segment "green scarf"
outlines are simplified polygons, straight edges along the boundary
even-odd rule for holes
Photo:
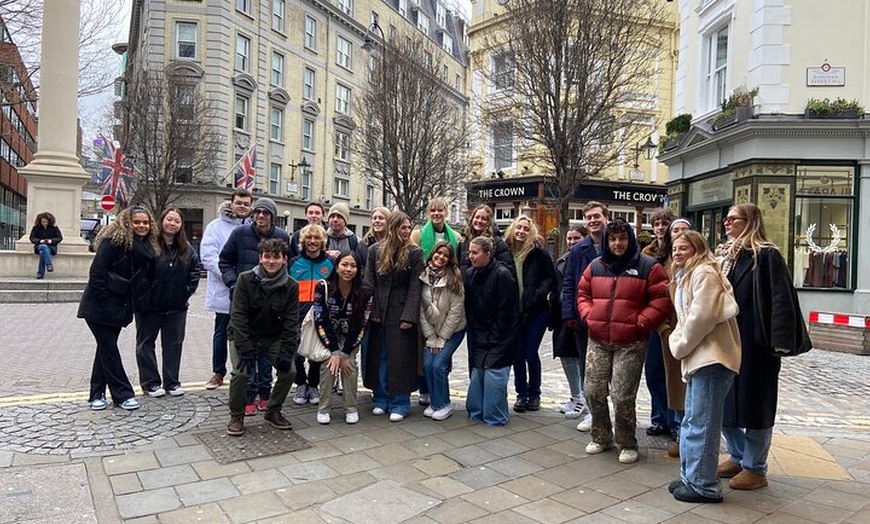
[[[420,246],[423,253],[423,260],[427,260],[430,252],[434,247],[436,243],[436,234],[431,219],[421,228]],[[450,244],[455,252],[456,252],[458,240],[455,233],[445,221],[444,226],[444,233],[445,237]]]

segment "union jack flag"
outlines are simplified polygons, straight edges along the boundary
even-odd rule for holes
[[[255,144],[245,153],[236,165],[234,171],[234,184],[235,188],[242,188],[250,191],[254,188],[256,180],[256,152],[257,146]]]
[[[100,157],[101,166],[98,176],[98,183],[101,187],[103,195],[112,195],[121,206],[126,205],[130,194],[130,185],[133,174],[133,162],[117,148],[112,142],[101,137],[93,141]]]

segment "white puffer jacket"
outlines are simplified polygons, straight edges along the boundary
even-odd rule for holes
[[[200,247],[200,256],[203,266],[207,271],[207,287],[205,303],[206,310],[226,314],[230,314],[230,299],[229,290],[223,282],[220,270],[218,266],[219,255],[231,233],[235,228],[244,223],[244,219],[239,219],[234,216],[229,202],[223,202],[219,208],[218,217],[207,225],[203,235]]]
[[[459,293],[451,293],[446,286],[446,281],[443,277],[431,285],[426,271],[424,270],[419,277],[422,282],[421,295],[420,325],[427,347],[443,348],[446,341],[455,333],[465,328],[466,324],[464,305],[464,289]]]

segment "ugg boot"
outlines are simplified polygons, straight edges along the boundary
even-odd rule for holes
[[[755,490],[768,485],[766,475],[761,475],[753,473],[747,470],[743,470],[729,481],[730,488],[737,490]]]

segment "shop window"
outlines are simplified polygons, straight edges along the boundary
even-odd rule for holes
[[[795,238],[793,279],[797,288],[813,288],[844,289],[851,288],[852,276],[851,265],[854,252],[854,234],[852,226],[852,217],[854,206],[854,168],[847,166],[803,166],[798,168],[796,189],[794,234]]]

